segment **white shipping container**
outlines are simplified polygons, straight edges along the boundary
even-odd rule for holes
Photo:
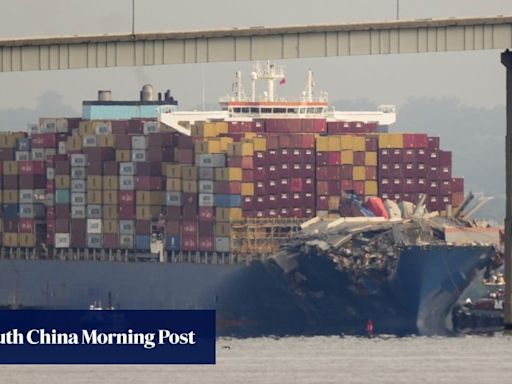
[[[54,180],[55,176],[55,169],[52,167],[47,167],[46,170],[46,176],[48,180]]]
[[[230,252],[230,238],[228,237],[215,237],[215,251],[218,252]]]
[[[146,150],[132,150],[132,161],[135,162],[145,162],[147,157],[147,153]]]
[[[71,166],[85,167],[87,165],[86,162],[86,155],[84,154],[79,154],[73,153],[75,154],[71,154]]]
[[[71,192],[86,192],[86,183],[84,179],[72,179],[71,182]]]
[[[143,123],[143,131],[145,135],[149,134],[150,133],[155,133],[160,131],[158,122],[151,121],[147,121]]]
[[[87,233],[94,234],[101,234],[102,232],[102,223],[101,219],[87,219]]]
[[[135,163],[131,162],[121,162],[119,165],[119,175],[122,176],[134,176],[135,174]]]
[[[131,137],[131,139],[132,149],[137,150],[146,150],[147,148],[147,137],[145,136],[139,135],[135,135]]]
[[[66,155],[67,153],[67,143],[65,141],[62,141],[58,142],[58,154],[61,155]]]
[[[65,118],[60,118],[56,119],[56,131],[60,133],[64,133],[68,132],[68,120]]]
[[[83,147],[96,147],[97,145],[97,141],[96,136],[92,135],[84,135],[83,138]]]
[[[28,151],[16,151],[15,154],[15,160],[18,161],[26,161],[30,160],[30,152]]]
[[[70,234],[68,233],[56,233],[55,236],[55,248],[69,248],[70,244]]]

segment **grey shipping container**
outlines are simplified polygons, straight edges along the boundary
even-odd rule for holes
[[[214,169],[210,167],[200,167],[199,170],[199,179],[202,180],[214,180],[214,178],[215,172],[214,174]]]
[[[71,206],[71,218],[83,219],[86,218],[86,210],[84,205],[73,205],[75,206]]]
[[[125,249],[133,249],[134,245],[134,236],[132,235],[124,234],[120,234],[119,239],[119,244],[120,248]]]
[[[74,205],[85,205],[86,203],[86,197],[85,193],[81,192],[72,192],[71,195],[71,204]]]
[[[120,220],[119,223],[119,232],[120,234],[129,235],[133,235],[135,228],[134,221],[132,220]]]
[[[44,149],[42,148],[33,148],[31,152],[31,159],[33,160],[40,161],[44,161],[45,159]]]
[[[215,251],[218,252],[230,252],[230,238],[228,237],[215,237]]]
[[[166,192],[166,205],[169,206],[181,206],[182,204],[182,193],[180,192]]]
[[[90,219],[101,219],[102,217],[102,209],[101,205],[88,205],[87,208],[87,218]]]
[[[44,151],[44,159],[45,161],[49,161],[51,157],[56,155],[56,150],[52,148],[46,148]]]
[[[84,135],[83,138],[83,147],[96,147],[97,145],[97,141],[96,136],[92,135]]]
[[[225,167],[226,163],[226,159],[224,154],[200,154],[199,157],[199,162],[198,166],[203,167]]]
[[[132,161],[135,162],[142,162],[146,161],[147,157],[147,153],[146,150],[142,150],[138,149],[139,150],[132,150]]]
[[[55,204],[55,197],[54,193],[46,193],[45,203],[47,206],[51,206]]]
[[[122,190],[134,190],[135,183],[134,179],[135,180],[134,176],[120,176],[119,179],[119,189]]]
[[[32,204],[34,201],[34,191],[29,189],[21,189],[19,192],[19,203],[24,204]]]
[[[214,185],[213,181],[209,180],[200,180],[199,183],[199,193],[210,193],[210,194],[214,192]]]
[[[72,179],[85,179],[85,168],[83,167],[71,167],[71,175]]]
[[[121,162],[119,165],[119,175],[122,176],[134,176],[135,174],[135,163],[133,162]]]
[[[146,150],[147,148],[147,136],[141,135],[135,135],[131,137],[132,150]]]
[[[46,175],[48,180],[54,180],[55,176],[55,168],[51,167],[47,167],[46,170]]]
[[[19,217],[22,218],[34,218],[35,213],[33,204],[20,204],[19,207]]]
[[[102,248],[102,235],[100,234],[87,234],[87,244],[88,248]]]
[[[84,179],[74,179],[72,180],[71,181],[71,191],[74,192],[86,192],[86,183]]]
[[[15,160],[18,161],[26,161],[30,160],[30,152],[28,151],[16,151],[15,154]]]
[[[84,167],[87,165],[86,160],[87,162],[86,155],[84,154],[79,154],[73,153],[75,154],[71,154],[71,166],[75,166]]]
[[[214,194],[210,193],[199,193],[199,206],[202,207],[213,207],[214,205]]]

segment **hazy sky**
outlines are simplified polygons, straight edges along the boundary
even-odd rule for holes
[[[368,98],[371,102],[401,105],[410,97],[457,97],[464,105],[490,107],[504,104],[504,69],[499,62],[499,51],[483,51],[474,53],[449,53],[418,55],[351,57],[284,61],[288,74],[287,84],[281,88],[283,94],[296,95],[304,88],[305,72],[309,66],[315,71],[317,88],[328,92],[331,100]],[[112,89],[114,98],[130,99],[137,96],[142,83],[150,82],[158,89],[170,88],[182,107],[196,106],[201,102],[201,79],[204,72],[207,102],[214,102],[221,96],[230,91],[234,71],[239,68],[249,73],[250,63],[220,63],[133,68],[11,73],[0,74],[0,108],[33,107],[41,94],[49,90],[54,90],[63,95],[66,102],[79,112],[81,99],[95,99],[97,89]],[[370,20],[387,20],[395,18],[397,0],[370,0],[268,1],[221,0],[205,1],[136,0],[136,31],[165,31],[221,27],[277,25]],[[3,0],[0,14],[0,37],[43,36],[129,32],[131,28],[131,0],[27,0],[7,1]],[[446,17],[512,15],[512,1],[500,0],[400,0],[401,19]]]

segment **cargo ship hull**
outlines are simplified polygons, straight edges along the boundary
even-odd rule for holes
[[[275,261],[254,262],[249,265],[234,265],[142,262],[136,263],[112,262],[40,260],[0,260],[0,306],[12,308],[84,309],[95,303],[122,309],[217,309],[219,335],[241,336],[338,334],[343,333],[364,334],[367,319],[372,319],[378,332],[397,334],[438,334],[446,332],[445,320],[461,292],[472,280],[477,270],[482,268],[488,260],[489,249],[482,247],[461,247],[450,249],[444,246],[424,248],[414,246],[403,250],[395,273],[388,278],[378,274],[368,277],[364,287],[354,285],[350,273],[338,269],[329,257],[305,253],[295,255],[296,266],[293,271],[285,272]]]

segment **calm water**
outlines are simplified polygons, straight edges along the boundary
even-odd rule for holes
[[[270,339],[264,338],[241,340],[222,339],[218,341],[217,365],[213,366],[0,366],[0,383],[50,383],[54,384],[103,383],[210,383],[214,384],[239,383],[452,383],[512,383],[512,336],[481,337],[469,336],[457,338],[384,338],[377,339],[326,337]]]

